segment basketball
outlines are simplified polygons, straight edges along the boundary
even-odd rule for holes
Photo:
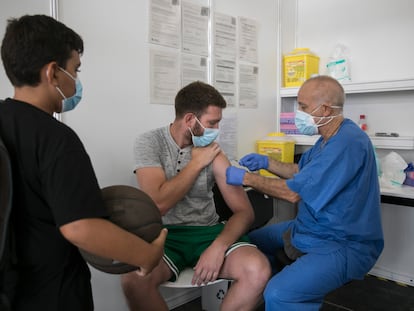
[[[105,205],[108,211],[110,221],[129,232],[133,233],[148,242],[152,242],[159,235],[162,228],[161,214],[152,199],[144,192],[134,187],[122,185],[116,185],[107,187],[102,189],[102,194]],[[112,274],[121,274],[131,272],[138,268],[133,266],[107,258],[97,256],[80,249],[83,258],[93,267],[101,271]]]

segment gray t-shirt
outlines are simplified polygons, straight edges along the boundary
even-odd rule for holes
[[[175,143],[170,133],[169,126],[164,127],[152,130],[141,135],[136,139],[134,147],[135,169],[146,167],[161,167],[164,171],[167,179],[171,179],[184,168],[191,159],[191,151],[194,146],[189,146],[182,149]],[[212,225],[217,223],[219,218],[215,208],[212,189],[215,182],[211,164],[203,169],[190,190],[181,201],[178,202],[175,207],[171,208],[162,218],[164,224],[175,225],[194,225],[199,226]]]

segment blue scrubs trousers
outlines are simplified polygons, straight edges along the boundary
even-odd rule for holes
[[[308,253],[302,256],[271,278],[264,291],[265,309],[267,311],[281,310],[286,311],[295,311],[299,310],[304,311],[319,310],[323,302],[325,295],[351,280],[347,276],[347,267],[346,250],[342,248],[326,254]],[[294,222],[289,221],[264,227],[251,232],[249,235],[252,243],[257,245],[260,250],[265,253],[273,267],[276,249],[283,247],[282,235]]]

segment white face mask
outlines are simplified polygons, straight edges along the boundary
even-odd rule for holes
[[[322,106],[320,105],[309,114],[298,109],[295,114],[295,124],[301,134],[306,135],[314,135],[318,134],[318,128],[325,125],[329,124],[334,118],[339,116],[343,114],[337,114],[339,115],[325,117],[321,116],[313,116],[312,114]],[[329,119],[324,124],[320,122],[325,119]],[[314,118],[319,118],[319,122],[315,123]],[[339,106],[329,106],[332,108],[342,108]]]
[[[192,131],[191,128],[188,128],[192,136],[193,145],[196,147],[204,147],[210,144],[218,137],[219,133],[219,129],[209,128],[205,128],[198,119],[196,116],[196,120],[204,130],[204,131],[203,135],[199,136],[195,136]]]

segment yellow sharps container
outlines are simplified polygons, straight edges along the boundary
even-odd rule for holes
[[[284,73],[283,75],[284,87],[298,87],[302,85],[304,81],[305,81],[313,75],[319,73],[319,57],[311,52],[309,48],[296,48],[291,52],[283,56],[283,65]]]
[[[274,132],[269,134],[265,137],[256,141],[256,152],[260,154],[269,156],[269,157],[282,162],[289,163],[293,163],[294,159],[294,153],[295,141],[288,137],[286,137],[284,133]],[[259,173],[263,176],[276,177],[276,175],[272,174],[266,170],[260,170]]]

